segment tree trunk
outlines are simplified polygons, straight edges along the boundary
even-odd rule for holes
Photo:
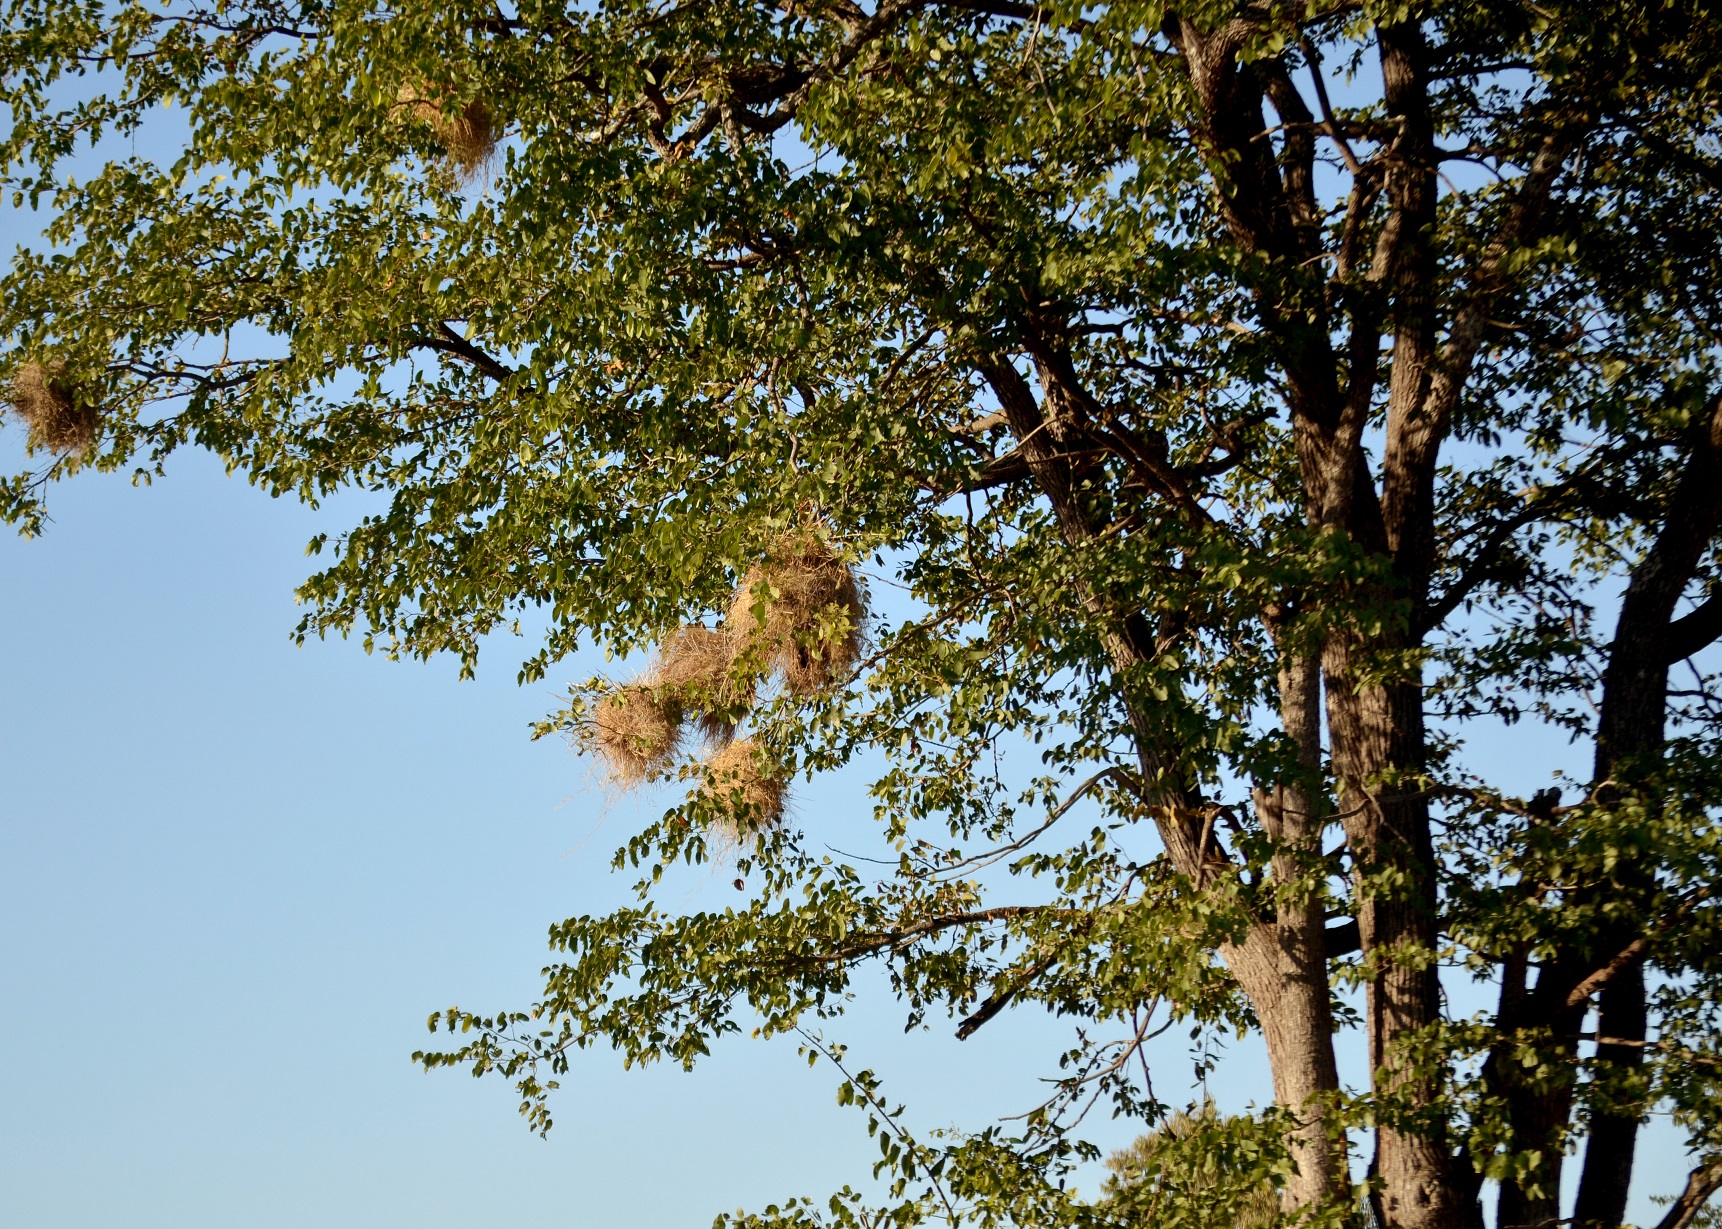
[[[1354,859],[1359,932],[1365,958],[1368,1047],[1379,1108],[1374,1170],[1381,1183],[1376,1209],[1384,1229],[1482,1229],[1470,1175],[1460,1173],[1443,1132],[1423,1115],[1438,1095],[1441,1071],[1424,1068],[1402,1053],[1399,1043],[1440,1021],[1441,999],[1435,955],[1437,941],[1436,880],[1427,801],[1416,780],[1424,745],[1421,685],[1410,682],[1359,685],[1354,646],[1342,632],[1330,637],[1324,660],[1334,761],[1341,784],[1340,806]]]
[[[1496,1229],[1527,1229],[1534,1226],[1554,1226],[1560,1219],[1561,1182],[1564,1169],[1564,1134],[1571,1112],[1573,1090],[1572,1065],[1577,1049],[1577,1036],[1585,1010],[1581,1007],[1564,1012],[1553,1027],[1554,1036],[1548,1063],[1553,1073],[1534,1083],[1511,1058],[1500,1065],[1499,1086],[1506,1092],[1509,1103],[1509,1125],[1522,1150],[1540,1154],[1524,1182],[1502,1182],[1497,1207]],[[1513,1018],[1515,1013],[1507,1012],[1503,1018]]]
[[[1298,1114],[1299,1128],[1290,1142],[1297,1171],[1283,1194],[1288,1211],[1333,1199],[1344,1187],[1336,1140],[1328,1120],[1332,1095],[1339,1087],[1335,1057],[1323,902],[1319,891],[1321,846],[1325,812],[1317,787],[1320,769],[1320,677],[1317,663],[1306,655],[1288,650],[1282,635],[1279,683],[1281,714],[1287,736],[1297,745],[1306,780],[1279,784],[1272,793],[1258,794],[1257,805],[1266,829],[1278,847],[1271,866],[1279,894],[1275,929],[1278,942],[1274,1011],[1259,1011],[1272,1069],[1276,1102]]]
[[[1630,1114],[1596,1114],[1591,1123],[1573,1218],[1576,1229],[1614,1229],[1624,1223],[1635,1156],[1639,1116]],[[1643,962],[1638,960],[1611,981],[1600,996],[1597,1032],[1600,1037],[1613,1037],[1628,1041],[1644,1041],[1647,1021]],[[1598,1065],[1612,1067],[1624,1074],[1643,1062],[1643,1046],[1603,1043],[1598,1044],[1596,1059]]]

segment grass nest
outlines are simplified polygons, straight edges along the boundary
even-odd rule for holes
[[[721,804],[721,816],[714,824],[719,832],[735,840],[775,827],[781,822],[786,803],[787,781],[783,776],[768,772],[762,766],[758,747],[750,737],[729,741],[714,751],[705,761],[706,779],[700,790],[701,795]]]
[[[494,155],[499,138],[491,113],[482,100],[474,99],[455,112],[448,111],[446,91],[422,89],[407,83],[400,88],[397,101],[408,106],[416,119],[430,126],[434,138],[444,150],[462,182],[469,182],[478,177]]]
[[[865,600],[853,568],[816,532],[806,531],[780,539],[766,560],[747,570],[734,594],[726,623],[738,656],[753,656],[760,666],[780,672],[791,693],[804,696],[827,688],[854,669],[861,656]]]
[[[775,826],[784,811],[785,780],[761,772],[753,740],[734,738],[736,726],[755,703],[758,676],[767,670],[780,673],[790,691],[801,696],[825,689],[854,668],[861,654],[864,599],[853,569],[816,533],[809,531],[782,538],[767,560],[748,570],[736,592],[723,629],[694,625],[681,626],[663,639],[651,666],[638,681],[616,688],[590,712],[586,740],[604,763],[610,783],[625,790],[641,784],[666,767],[679,751],[685,723],[691,719],[713,745],[702,793],[723,795],[733,834]]]
[[[673,691],[707,736],[720,742],[731,737],[738,719],[754,704],[755,688],[752,678],[739,676],[734,668],[734,639],[728,632],[691,624],[678,629],[663,640],[648,678],[652,685]]]
[[[632,789],[668,764],[680,746],[681,712],[667,690],[642,682],[621,686],[598,703],[590,715],[587,733],[591,746],[604,763],[608,780],[620,789]]]
[[[64,455],[84,451],[95,440],[98,424],[98,411],[67,378],[62,365],[30,362],[23,365],[16,374],[6,400],[13,413],[26,425],[28,433],[27,447],[33,450],[46,450]]]

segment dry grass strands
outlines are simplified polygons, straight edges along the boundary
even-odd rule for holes
[[[680,740],[680,712],[661,690],[639,683],[623,686],[597,704],[589,719],[588,737],[592,747],[605,764],[608,780],[623,790],[637,786],[674,757]]]
[[[793,694],[806,695],[826,688],[853,669],[860,658],[865,603],[853,570],[817,533],[806,531],[781,538],[766,561],[748,569],[736,591],[728,615],[737,654],[757,655],[760,664],[779,671]]]
[[[28,447],[63,454],[82,452],[95,438],[98,422],[97,409],[86,402],[66,378],[62,367],[31,362],[23,365],[15,376],[6,402],[28,428]]]
[[[668,635],[660,645],[656,661],[647,678],[652,685],[673,690],[686,710],[694,713],[703,733],[719,742],[732,736],[737,719],[753,704],[755,689],[751,679],[738,679],[732,671],[733,649],[732,637],[726,632],[689,624]]]
[[[679,688],[712,685],[728,676],[731,657],[731,638],[727,633],[696,625],[687,625],[669,634],[660,644],[657,659],[650,673],[653,682],[660,685]]]
[[[715,823],[719,832],[734,841],[776,826],[781,820],[785,807],[787,781],[781,776],[769,774],[762,768],[756,744],[749,737],[730,741],[712,753],[706,760],[706,779],[701,788],[701,795],[720,804],[723,817]]]
[[[446,111],[444,103],[446,95],[436,90],[422,90],[409,84],[399,88],[398,101],[410,105],[415,118],[430,125],[433,135],[449,157],[461,181],[470,182],[480,174],[495,153],[498,137],[490,112],[482,101],[475,99],[451,117]]]

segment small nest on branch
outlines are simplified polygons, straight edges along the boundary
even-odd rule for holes
[[[664,766],[674,757],[680,741],[680,710],[661,689],[642,683],[625,685],[598,703],[589,720],[588,734],[591,745],[606,766],[606,774],[611,783],[622,789],[634,788]]]
[[[648,677],[652,685],[673,690],[685,710],[694,713],[703,733],[719,742],[732,736],[737,719],[752,705],[756,693],[751,679],[739,680],[731,670],[734,656],[732,637],[728,632],[691,624],[678,629],[661,642],[656,661]]]
[[[64,455],[86,450],[96,437],[98,422],[97,409],[82,397],[79,391],[65,376],[63,365],[30,362],[23,365],[16,374],[6,400],[12,410],[26,425],[28,432],[27,447],[31,450],[46,450]]]
[[[481,100],[475,99],[451,116],[445,108],[446,92],[437,90],[423,90],[409,84],[400,86],[398,102],[409,105],[414,117],[430,126],[434,137],[452,162],[461,181],[470,182],[480,174],[493,156],[498,145],[498,135],[490,112]]]
[[[722,818],[715,822],[719,832],[734,840],[776,827],[782,819],[785,807],[787,783],[783,776],[770,774],[762,770],[756,744],[750,737],[727,742],[711,754],[705,762],[706,779],[699,790],[702,796],[719,803],[723,810]]]
[[[865,601],[853,570],[816,532],[806,531],[782,538],[766,561],[749,569],[736,590],[727,618],[737,656],[758,655],[760,664],[780,672],[792,694],[807,695],[825,689],[854,668],[861,656]]]

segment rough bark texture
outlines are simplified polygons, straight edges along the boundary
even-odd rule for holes
[[[1339,1087],[1335,1057],[1323,903],[1311,880],[1321,853],[1324,810],[1319,793],[1306,782],[1290,782],[1258,796],[1257,805],[1268,832],[1280,848],[1273,861],[1274,878],[1281,887],[1275,927],[1279,957],[1272,985],[1259,990],[1274,1009],[1265,1013],[1258,1004],[1273,1075],[1276,1102],[1298,1113],[1300,1128],[1291,1145],[1297,1173],[1284,1192],[1287,1209],[1317,1204],[1341,1192],[1341,1167],[1325,1116],[1326,1098]],[[1300,766],[1317,781],[1320,767],[1320,677],[1317,662],[1295,651],[1287,652],[1282,640],[1282,664],[1278,679],[1282,717],[1287,735],[1299,749]]]
[[[1392,1109],[1380,1115],[1374,1169],[1381,1182],[1377,1214],[1388,1229],[1441,1229],[1480,1226],[1481,1220],[1469,1182],[1458,1173],[1443,1134],[1417,1116],[1435,1098],[1438,1074],[1409,1065],[1398,1051],[1402,1044],[1440,1018],[1441,996],[1434,956],[1436,941],[1436,884],[1427,799],[1414,780],[1423,746],[1422,690],[1414,684],[1360,686],[1354,647],[1336,638],[1330,641],[1325,660],[1335,767],[1342,784],[1340,804],[1355,863],[1359,929],[1366,969],[1366,1000],[1369,1053],[1377,1091]]]

